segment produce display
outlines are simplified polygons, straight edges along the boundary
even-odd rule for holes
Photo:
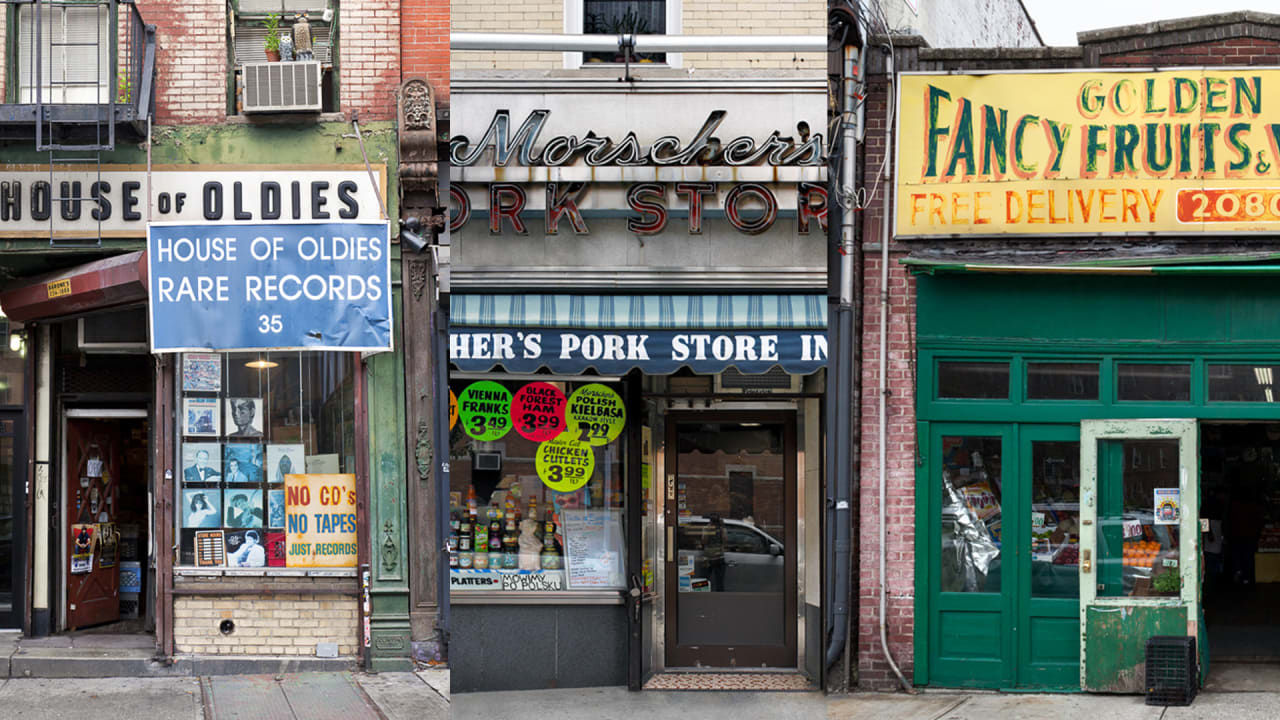
[[[1153,541],[1125,541],[1123,549],[1123,566],[1152,569],[1155,565],[1160,551],[1160,543]]]
[[[1077,544],[1072,544],[1063,546],[1054,557],[1053,564],[1058,565],[1078,565],[1079,551]]]

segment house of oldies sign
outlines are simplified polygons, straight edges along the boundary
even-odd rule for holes
[[[199,224],[381,221],[377,192],[364,165],[332,166],[269,166],[259,165],[202,167],[159,165],[152,167],[150,184],[151,222]],[[148,169],[143,165],[103,165],[101,173],[78,166],[55,166],[51,176],[48,165],[0,165],[0,237],[47,237],[52,223],[55,236],[145,237],[147,233]],[[386,187],[385,168],[376,166],[379,187]]]
[[[562,225],[581,236],[591,232],[583,210],[594,183],[623,182],[628,231],[640,235],[657,235],[667,228],[673,203],[686,210],[688,233],[702,234],[705,205],[710,201],[720,207],[729,223],[739,232],[758,235],[770,229],[778,219],[780,207],[794,208],[798,232],[809,232],[812,220],[825,229],[827,221],[827,192],[819,180],[794,182],[794,197],[780,200],[774,187],[780,180],[752,179],[749,172],[740,173],[747,181],[721,183],[702,177],[663,182],[659,178],[686,174],[661,172],[673,168],[722,168],[724,178],[739,178],[738,169],[754,166],[806,168],[823,166],[823,135],[811,132],[804,121],[789,130],[775,129],[754,136],[720,137],[717,132],[729,113],[722,109],[709,110],[697,130],[688,135],[664,135],[644,144],[634,130],[614,135],[583,127],[581,135],[552,134],[546,130],[554,111],[539,107],[518,118],[507,109],[496,109],[481,136],[456,135],[451,141],[450,160],[453,168],[473,168],[487,160],[497,178],[505,168],[534,168],[545,171],[540,179],[532,172],[526,182],[490,182],[484,199],[490,234],[499,235],[507,226],[520,235],[529,234],[525,214],[541,206],[545,235],[557,235]],[[470,223],[475,203],[472,194],[456,184],[451,187],[451,231],[458,232]],[[553,179],[575,173],[556,173],[557,168],[619,168],[615,176],[590,171],[592,181]],[[524,184],[544,184],[545,197],[540,203],[531,198]],[[654,181],[625,182],[648,174]],[[596,203],[611,210],[616,203]],[[465,171],[460,183],[468,182]]]

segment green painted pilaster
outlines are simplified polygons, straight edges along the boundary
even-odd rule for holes
[[[409,575],[407,533],[403,343],[397,341],[396,352],[379,354],[368,359],[365,370],[366,376],[370,468],[368,514],[368,533],[371,569],[371,659],[369,669],[373,671],[398,671],[412,669],[409,612]],[[393,294],[396,327],[401,327],[401,291],[397,288]]]

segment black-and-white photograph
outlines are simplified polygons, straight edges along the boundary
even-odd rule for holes
[[[221,510],[222,502],[221,490],[214,488],[197,488],[182,490],[182,528],[217,528],[221,526]]]
[[[266,567],[266,553],[263,541],[263,532],[259,530],[245,530],[243,531],[228,531],[225,536],[226,550],[226,567]]]
[[[221,433],[220,417],[217,398],[188,397],[184,399],[184,435],[218,437]]]
[[[182,450],[183,483],[216,482],[221,479],[222,471],[222,451],[220,443],[183,443]]]
[[[267,444],[266,455],[267,483],[284,483],[286,474],[305,474],[305,450],[303,444]]]
[[[225,401],[227,437],[236,438],[259,438],[263,436],[264,421],[263,416],[263,400],[259,398],[229,398]]]
[[[267,513],[268,527],[275,528],[283,528],[285,523],[285,491],[282,489],[269,489],[268,494]]]
[[[262,528],[264,524],[263,494],[260,489],[247,489],[227,488],[224,493],[224,516],[223,525],[227,528]]]
[[[223,447],[223,469],[224,481],[228,484],[256,484],[261,482],[263,474],[262,468],[263,456],[262,444],[227,443]]]

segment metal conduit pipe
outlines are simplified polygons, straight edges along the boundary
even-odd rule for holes
[[[624,47],[629,47],[634,53],[685,52],[826,52],[828,39],[824,36],[790,35],[763,36],[668,35],[619,34],[612,35],[451,32],[450,36],[450,49],[454,51],[497,51],[590,52],[622,52]]]
[[[851,45],[843,48],[843,60],[840,132],[841,165],[836,196],[841,207],[839,300],[836,317],[836,361],[833,365],[835,392],[834,424],[829,433],[835,444],[835,462],[830,479],[836,488],[830,514],[834,541],[831,633],[826,654],[827,668],[836,663],[845,648],[849,619],[851,567],[851,543],[852,429],[853,329],[855,239],[855,214],[852,207],[846,207],[846,199],[854,197],[857,142],[855,115],[857,108],[856,90],[861,76],[861,49]]]
[[[879,341],[878,356],[879,391],[878,420],[878,496],[879,564],[878,568],[879,590],[879,607],[878,618],[880,642],[883,656],[907,693],[914,692],[893,658],[888,645],[887,632],[887,605],[888,585],[886,576],[887,558],[886,498],[887,494],[887,405],[889,393],[887,377],[887,329],[890,313],[889,270],[889,227],[891,215],[890,191],[896,168],[888,162],[888,171],[883,180],[881,228]],[[885,153],[891,152],[893,142],[897,142],[892,127],[893,92],[895,87],[894,60],[891,52],[886,58],[886,115],[885,130],[891,142],[885,143]]]

